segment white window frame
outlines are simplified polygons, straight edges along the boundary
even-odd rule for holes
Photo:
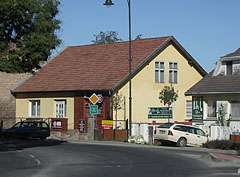
[[[66,118],[66,114],[67,110],[66,112],[67,107],[67,103],[66,100],[55,100],[55,117],[58,118]]]
[[[165,63],[161,61],[156,61],[155,64],[155,83],[165,83]],[[160,76],[164,75],[163,76],[163,77]],[[163,79],[163,80],[161,79],[162,77]]]
[[[233,118],[237,119],[235,118],[240,119],[240,114],[236,116],[236,115],[233,114],[233,105],[235,105],[239,108],[240,108],[240,102],[232,102],[231,105],[231,118]],[[238,110],[239,110],[240,109],[238,109]]]
[[[217,101],[213,100],[209,100],[207,103],[207,117],[212,118],[217,118]]]
[[[192,100],[186,100],[186,119],[192,119]]]
[[[29,108],[30,112],[29,110],[29,116],[32,117],[40,117],[40,100],[31,100],[29,101],[30,105],[29,103]],[[33,106],[35,106],[35,107],[33,112],[33,108],[32,110]]]
[[[176,62],[169,62],[169,83],[173,83],[174,84],[178,83],[178,63]],[[175,78],[175,73],[177,73],[177,75]]]

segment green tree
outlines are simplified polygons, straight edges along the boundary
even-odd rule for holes
[[[136,36],[135,39],[136,40],[142,39],[142,34],[140,34]]]
[[[57,0],[1,0],[0,3],[0,71],[13,73],[30,72],[35,69],[40,69],[40,61],[47,61],[48,57],[51,55],[51,51],[55,49],[61,42],[56,33],[60,28],[61,21],[56,18],[56,16],[59,12],[59,8],[60,2]]]
[[[160,102],[164,104],[164,106],[167,105],[168,109],[168,123],[169,121],[170,116],[169,113],[169,109],[172,103],[176,101],[178,97],[178,91],[175,92],[174,88],[171,84],[171,86],[164,86],[164,88],[160,91],[159,96],[159,98]]]
[[[123,40],[120,38],[118,38],[118,33],[116,31],[112,31],[102,32],[102,31],[97,35],[93,34],[95,35],[93,35],[95,38],[96,39],[91,41],[95,44],[102,44],[111,43],[120,42]]]

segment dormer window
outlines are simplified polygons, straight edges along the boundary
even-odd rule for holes
[[[233,69],[232,65],[232,61],[227,61],[226,64],[226,75],[232,75],[232,67]]]

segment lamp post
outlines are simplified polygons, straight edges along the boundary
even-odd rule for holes
[[[131,82],[132,78],[131,69],[132,58],[131,51],[131,11],[130,0],[127,0],[129,13],[129,136],[131,136],[132,124],[132,101],[131,86]],[[104,4],[102,5],[105,5],[109,7],[115,4],[111,1],[113,0],[106,0]]]

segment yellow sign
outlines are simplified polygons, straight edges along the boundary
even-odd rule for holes
[[[88,99],[90,100],[93,105],[94,103],[94,105],[98,102],[99,98],[94,92],[91,97]]]
[[[113,121],[111,120],[102,120],[102,125],[113,125]]]

